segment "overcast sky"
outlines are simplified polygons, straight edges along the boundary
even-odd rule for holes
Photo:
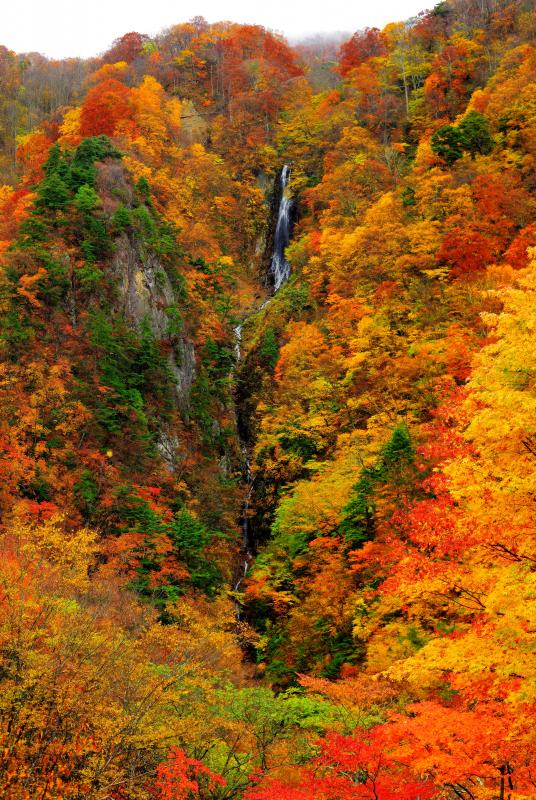
[[[87,57],[103,52],[114,39],[132,30],[152,35],[171,25],[186,21],[196,15],[204,16],[209,22],[228,20],[244,23],[257,23],[291,37],[304,36],[319,32],[354,31],[367,26],[383,27],[387,22],[409,18],[428,6],[425,0],[321,0],[265,0],[261,3],[252,0],[105,0],[0,0],[0,43],[17,52],[38,51],[50,57],[82,56]]]

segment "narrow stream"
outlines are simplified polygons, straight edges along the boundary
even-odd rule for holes
[[[285,256],[285,251],[290,241],[291,225],[291,212],[293,204],[293,200],[288,191],[288,186],[290,178],[290,169],[289,165],[284,165],[279,176],[280,188],[280,197],[275,230],[273,251],[270,266],[270,277],[273,285],[272,298],[290,277],[290,265]],[[247,489],[241,517],[243,555],[244,555],[243,567],[234,587],[234,591],[239,591],[242,583],[247,574],[254,556],[254,543],[251,536],[249,515],[253,484],[250,455],[247,442],[240,436],[240,444],[243,457],[243,476]],[[242,332],[245,321],[234,328],[236,363],[240,361],[242,353]],[[259,308],[254,310],[250,316],[266,307],[270,301],[270,297]],[[236,615],[240,615],[239,608]]]

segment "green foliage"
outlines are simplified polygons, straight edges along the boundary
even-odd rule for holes
[[[365,469],[360,479],[353,487],[351,498],[343,510],[343,515],[339,530],[346,540],[352,547],[357,547],[374,537],[374,514],[375,510],[374,495],[377,475],[375,470]]]
[[[402,203],[404,207],[411,207],[416,205],[415,190],[411,187],[407,185],[402,192]]]
[[[19,239],[16,245],[21,248],[31,247],[36,244],[40,244],[47,240],[49,228],[46,222],[40,216],[32,214],[21,223],[19,231]]]
[[[47,278],[43,283],[41,293],[49,304],[54,305],[62,302],[72,283],[65,273],[65,264],[50,256],[47,251],[48,242],[54,240],[60,227],[64,238],[78,247],[83,260],[82,266],[76,266],[74,288],[87,296],[93,294],[98,287],[104,287],[105,272],[99,263],[111,256],[113,244],[111,233],[118,233],[133,225],[143,242],[160,256],[164,263],[177,300],[185,300],[186,294],[184,279],[175,266],[182,252],[177,244],[177,233],[174,227],[160,219],[149,202],[130,210],[121,205],[109,221],[104,214],[100,198],[94,186],[96,175],[96,161],[106,158],[121,158],[120,154],[105,135],[84,139],[74,151],[63,150],[56,144],[50,149],[48,158],[44,166],[45,178],[38,187],[34,210],[21,226],[19,239],[13,246],[31,251],[35,261],[44,265],[47,270]],[[11,300],[16,306],[20,305],[20,300],[15,293]],[[141,182],[142,195],[149,187]],[[13,330],[12,342],[18,338]]]
[[[300,315],[307,309],[311,307],[311,301],[309,287],[307,283],[296,283],[292,282],[284,287],[284,300],[288,303],[290,312],[294,315]]]
[[[184,327],[184,321],[182,313],[176,304],[172,304],[165,309],[165,313],[168,318],[168,323],[166,329],[166,336],[173,337],[180,335]]]
[[[493,148],[493,142],[487,118],[483,115],[475,111],[470,111],[461,121],[457,127],[449,125],[443,126],[434,133],[431,140],[432,150],[438,155],[450,166],[463,156],[463,152],[468,152],[473,159],[479,154],[489,154]]]
[[[88,214],[95,208],[101,204],[100,198],[94,189],[87,184],[83,184],[78,190],[74,198],[73,202],[77,209],[84,214]]]
[[[358,482],[354,485],[350,499],[343,511],[343,517],[339,527],[340,532],[352,547],[358,547],[374,537],[374,516],[376,508],[375,498],[381,486],[388,486],[396,491],[412,480],[415,451],[408,429],[405,425],[398,425],[394,430],[389,441],[385,444],[375,465],[371,467],[365,467]]]
[[[217,693],[218,700],[223,704],[224,714],[227,718],[248,723],[256,733],[257,740],[264,750],[278,738],[286,738],[293,733],[293,728],[313,731],[319,734],[334,724],[338,717],[337,709],[327,701],[306,695],[298,689],[291,689],[277,694],[267,687],[257,687],[237,689],[231,686]]]
[[[356,645],[350,630],[342,630],[333,635],[329,634],[322,649],[324,652],[329,653],[330,658],[321,672],[322,676],[332,680],[337,679],[344,664],[351,664],[356,662],[363,655],[356,649]]]
[[[82,243],[87,245],[81,249],[85,252],[86,258],[90,255],[90,259],[78,268],[76,272],[76,278],[82,288],[90,292],[95,289],[104,277],[104,272],[93,263],[93,251],[88,243]]]
[[[448,17],[451,12],[447,0],[443,0],[434,6],[431,13],[435,16],[442,17]]]
[[[385,478],[391,486],[407,485],[411,483],[415,477],[415,458],[416,454],[415,447],[408,429],[404,423],[397,426],[394,430],[391,438],[382,450],[382,454],[383,466]]]
[[[122,229],[128,225],[132,225],[143,242],[153,250],[161,259],[166,267],[166,270],[176,296],[181,299],[186,299],[186,290],[183,276],[177,271],[176,266],[179,259],[185,255],[177,240],[178,231],[174,225],[163,220],[154,210],[152,204],[146,202],[129,211],[118,209],[113,219],[114,224]]]
[[[100,493],[99,487],[95,476],[90,469],[83,470],[79,479],[74,488],[75,495],[78,505],[86,518],[90,519],[95,511]]]
[[[165,261],[174,262],[185,255],[183,250],[178,243],[177,238],[179,231],[175,226],[159,218],[156,231],[151,242],[151,244],[156,253]]]
[[[136,184],[136,188],[142,198],[146,201],[150,201],[151,196],[151,192],[150,185],[147,179],[143,176],[141,176]]]
[[[408,642],[415,651],[419,650],[426,644],[429,639],[424,633],[420,627],[416,625],[409,625],[404,634],[398,637],[401,643]]]
[[[45,176],[49,177],[54,174],[56,174],[65,179],[67,178],[69,170],[68,162],[66,158],[66,154],[62,151],[60,145],[56,143],[50,149],[48,158],[43,167],[43,169]]]
[[[35,262],[44,266],[47,271],[47,279],[42,282],[41,293],[49,305],[56,305],[62,301],[70,285],[64,261],[51,256],[46,248],[53,231],[62,228],[64,237],[77,244],[86,263],[76,271],[77,286],[85,292],[93,292],[104,276],[103,271],[96,266],[96,262],[108,256],[111,251],[111,241],[105,220],[98,212],[101,201],[94,187],[96,174],[95,161],[103,158],[120,156],[107,137],[92,137],[83,141],[75,151],[63,150],[57,144],[52,147],[44,167],[45,178],[38,187],[34,210],[21,227],[19,239],[15,246],[31,251]],[[18,301],[14,296],[13,300],[17,305]]]
[[[382,449],[381,454],[382,474],[387,476],[388,480],[393,477],[393,471],[404,465],[412,463],[415,455],[414,447],[408,430],[405,425],[398,425],[394,430],[390,440]]]
[[[36,208],[44,210],[58,210],[66,207],[70,199],[70,194],[69,189],[64,179],[58,174],[53,172],[42,181],[37,191]]]
[[[203,346],[201,361],[197,376],[191,392],[191,406],[193,415],[199,425],[204,445],[211,449],[218,447],[222,452],[226,450],[229,431],[223,429],[217,422],[218,411],[229,403],[230,397],[231,376],[235,361],[235,355],[233,349],[228,346],[227,342],[217,341],[209,337]]]
[[[26,497],[38,502],[47,502],[52,500],[53,492],[51,485],[43,476],[39,467],[36,467],[33,479],[24,484],[21,485],[21,494]]]
[[[186,564],[189,572],[189,582],[195,587],[212,596],[221,585],[222,577],[214,561],[206,557],[206,551],[215,536],[222,536],[207,530],[201,521],[193,516],[186,510],[181,510],[175,514],[169,525],[169,535],[174,546],[174,550],[180,560]]]
[[[172,383],[166,360],[159,351],[147,321],[143,322],[139,334],[129,328],[122,319],[113,320],[100,311],[91,316],[89,326],[91,342],[98,352],[98,366],[101,383],[110,390],[94,400],[95,417],[109,434],[120,435],[127,425],[131,436],[148,439],[149,435],[144,397],[155,394],[170,405]]]
[[[110,139],[104,135],[94,137],[89,137],[83,140],[80,145],[76,148],[70,165],[68,181],[71,189],[76,192],[79,188],[85,184],[93,187],[97,173],[95,162],[104,160],[106,158],[121,158],[121,154],[113,145]]]
[[[197,375],[190,393],[190,405],[192,414],[194,418],[198,423],[200,427],[203,441],[205,445],[212,445],[215,439],[214,432],[214,420],[211,414],[211,402],[212,394],[209,380],[206,372],[203,368]]]
[[[464,149],[471,154],[473,160],[477,154],[489,154],[493,148],[493,142],[487,118],[483,115],[475,111],[470,111],[462,120],[458,126],[458,130],[462,137]]]
[[[122,155],[114,148],[107,136],[85,138],[74,151],[62,151],[57,143],[50,149],[48,158],[43,168],[46,177],[37,188],[36,212],[41,214],[66,208],[71,202],[82,214],[89,214],[101,203],[94,189],[95,178],[97,174],[95,162],[108,157],[118,158]],[[26,233],[30,232],[27,225]]]
[[[132,211],[132,218],[133,222],[142,235],[142,237],[149,240],[155,236],[157,228],[153,216],[145,205],[140,205]]]
[[[120,232],[124,231],[127,228],[132,224],[132,219],[130,211],[123,205],[120,205],[112,217],[112,222],[116,229]]]
[[[0,340],[2,345],[2,349],[11,360],[16,361],[19,355],[26,350],[35,332],[33,328],[29,323],[28,315],[23,313],[16,308],[12,308],[4,314],[0,316]]]
[[[216,341],[212,338],[208,338],[204,345],[202,357],[202,363],[209,379],[212,394],[224,401],[226,397],[226,391],[229,385],[230,375],[234,365],[235,359],[234,351],[225,343]]]
[[[229,729],[233,736],[223,736],[208,749],[204,759],[208,767],[226,778],[225,797],[243,797],[242,793],[250,786],[251,776],[255,771],[266,769],[276,755],[279,747],[290,747],[289,763],[300,764],[311,754],[310,735],[320,735],[340,724],[341,710],[324,699],[309,697],[300,690],[292,689],[278,694],[268,688],[260,687],[237,688],[230,683],[214,692],[212,712],[222,721],[222,730]],[[241,731],[247,731],[252,745],[246,750],[236,748],[236,735]],[[223,798],[223,794],[216,795]]]
[[[464,138],[461,132],[456,128],[450,125],[445,125],[437,130],[433,135],[431,141],[431,149],[450,166],[463,156],[464,144]]]
[[[276,333],[274,327],[270,326],[265,331],[261,340],[258,351],[259,357],[267,366],[270,370],[274,369],[279,357],[279,346]]]
[[[279,441],[281,446],[285,452],[294,454],[300,457],[304,462],[309,460],[318,453],[318,443],[315,438],[307,432],[295,429],[293,426],[289,425],[279,434]]]
[[[54,257],[46,250],[38,247],[34,252],[35,260],[38,266],[42,266],[46,271],[46,275],[39,283],[40,293],[50,305],[57,305],[65,296],[65,294],[69,287],[69,278],[67,272],[67,263],[65,259]]]
[[[213,597],[222,583],[222,576],[215,562],[207,552],[213,540],[222,534],[209,531],[202,522],[185,509],[178,510],[171,518],[162,516],[154,507],[152,503],[132,487],[122,487],[117,490],[114,512],[118,519],[118,533],[140,534],[140,546],[133,551],[137,561],[136,576],[131,585],[140,595],[149,599],[163,611],[167,603],[174,601],[191,586]],[[173,564],[183,564],[187,571],[187,576],[181,568],[174,572],[168,569],[163,571],[166,560],[171,558]],[[153,490],[157,495],[159,490]]]

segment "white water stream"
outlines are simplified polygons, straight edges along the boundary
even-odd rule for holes
[[[274,236],[274,244],[270,268],[273,285],[272,298],[286,282],[290,276],[290,265],[285,256],[285,251],[290,241],[291,215],[293,200],[288,191],[288,186],[290,178],[290,169],[289,165],[284,165],[280,175],[280,199]],[[235,583],[234,590],[239,591],[242,583],[247,574],[253,558],[253,543],[251,539],[249,527],[250,522],[249,518],[250,502],[253,489],[253,482],[250,457],[246,442],[241,440],[241,448],[243,456],[243,468],[244,480],[247,486],[247,492],[242,511],[241,523],[244,559],[242,572]],[[241,358],[243,322],[234,328],[236,361],[238,365]],[[257,313],[267,306],[270,298],[252,313]]]
[[[290,275],[290,265],[285,256],[285,252],[290,240],[291,212],[293,200],[288,191],[288,186],[290,178],[290,167],[286,164],[282,170],[280,176],[280,186],[281,196],[278,211],[277,222],[274,237],[274,246],[270,269],[273,280],[274,290],[274,294],[287,281]]]

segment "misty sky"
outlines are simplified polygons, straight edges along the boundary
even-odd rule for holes
[[[209,22],[224,20],[259,24],[293,37],[319,32],[354,31],[367,26],[383,27],[387,22],[405,19],[434,4],[425,0],[316,0],[265,0],[261,3],[247,0],[0,0],[0,43],[17,52],[38,51],[50,57],[82,56],[87,57],[104,51],[114,39],[132,30],[151,35],[170,25],[186,21],[196,15],[204,16]]]

